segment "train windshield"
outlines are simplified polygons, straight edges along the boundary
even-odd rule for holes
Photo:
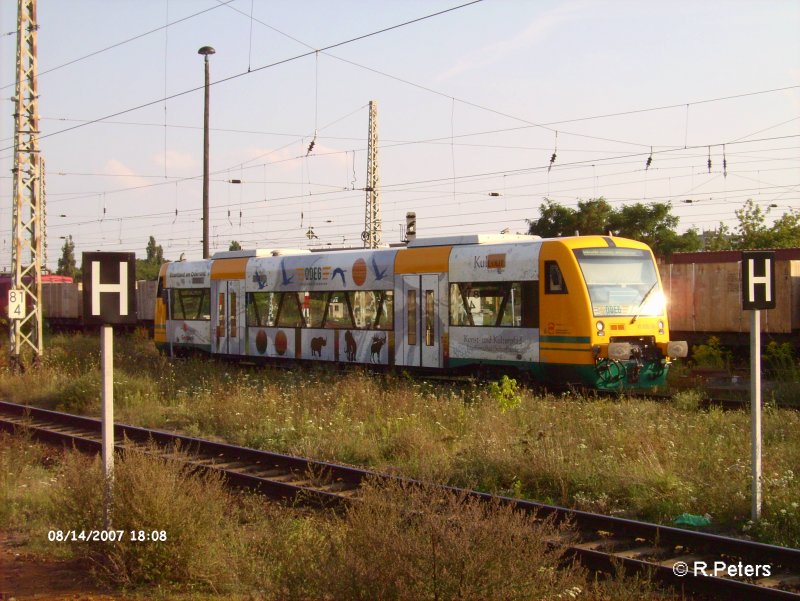
[[[616,316],[657,316],[663,314],[665,307],[664,296],[658,282],[656,268],[651,254],[647,250],[609,247],[580,249],[574,251],[586,282],[592,305],[593,313],[595,317]]]

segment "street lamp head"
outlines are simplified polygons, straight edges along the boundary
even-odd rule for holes
[[[203,46],[198,50],[198,54],[203,55],[207,57],[208,55],[213,54],[215,53],[215,49],[213,47],[209,46]]]

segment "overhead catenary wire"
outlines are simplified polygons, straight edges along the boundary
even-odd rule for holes
[[[331,44],[322,48],[283,59],[219,79],[208,85],[213,86],[235,80],[248,75],[304,58],[323,51],[343,46],[394,30],[449,13],[485,1],[483,0],[471,0],[465,3],[380,29]],[[47,134],[39,135],[40,140],[63,134],[99,122],[148,107],[168,100],[172,100],[197,91],[204,89],[204,85],[184,90],[165,97],[147,102],[125,109],[70,127]],[[14,147],[8,147],[0,149],[1,153]]]
[[[90,58],[137,40],[172,26],[186,21],[224,6],[236,0],[217,0],[219,4],[186,16],[160,27],[155,28],[113,44],[89,53],[51,68],[39,71],[37,75],[37,79],[47,74]],[[0,90],[12,87],[16,84],[14,82],[0,86]],[[16,34],[16,30],[8,35]]]

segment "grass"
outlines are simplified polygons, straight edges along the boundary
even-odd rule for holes
[[[578,395],[541,395],[507,381],[452,386],[406,376],[316,368],[287,371],[269,367],[250,368],[198,359],[171,361],[159,356],[146,336],[116,337],[115,377],[116,419],[143,426],[165,428],[253,447],[358,465],[433,481],[665,523],[685,512],[711,516],[713,530],[743,533],[769,543],[800,547],[800,442],[800,412],[765,406],[763,424],[764,519],[757,525],[749,524],[750,507],[749,416],[745,411],[697,410],[697,399],[688,391],[671,405],[635,399],[584,398]],[[17,375],[0,368],[0,395],[42,406],[91,414],[99,411],[98,339],[80,335],[52,337],[42,368]]]
[[[112,528],[126,531],[123,542],[47,542],[47,531],[56,528],[80,531],[102,527],[101,497],[96,494],[103,483],[98,460],[67,451],[43,467],[40,462],[52,452],[23,438],[0,434],[0,467],[16,466],[15,479],[0,480],[0,495],[14,496],[14,511],[0,515],[0,528],[21,531],[38,544],[39,553],[72,557],[85,565],[98,583],[137,594],[147,591],[161,598],[190,598],[271,599],[436,599],[562,599],[579,597],[590,601],[676,598],[642,580],[618,577],[596,580],[579,567],[564,561],[563,548],[548,543],[559,531],[556,526],[498,505],[489,505],[426,487],[379,486],[368,482],[359,502],[343,513],[311,513],[266,504],[261,498],[228,492],[218,478],[192,473],[175,461],[164,461],[153,454],[127,453],[116,462]],[[126,533],[138,529],[165,531],[165,541],[131,542]],[[22,519],[23,508],[36,508],[36,520]],[[39,481],[48,483],[42,487],[27,486]]]

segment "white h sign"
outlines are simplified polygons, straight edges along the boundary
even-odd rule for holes
[[[135,276],[136,266],[134,253],[110,252],[89,252],[83,254],[83,320],[85,325],[123,324],[128,325],[135,324],[137,316],[135,286]]]
[[[748,276],[748,296],[749,302],[756,302],[756,296],[755,285],[764,285],[764,301],[770,303],[772,299],[772,279],[770,278],[771,260],[768,258],[763,260],[764,262],[765,272],[763,276],[755,276],[755,265],[756,261],[752,259],[747,260]]]
[[[104,284],[100,282],[100,261],[92,261],[92,300],[91,307],[92,315],[98,316],[101,314],[100,301],[100,293],[117,293],[119,296],[119,315],[128,315],[128,266],[127,262],[119,262],[119,283],[115,284]]]

